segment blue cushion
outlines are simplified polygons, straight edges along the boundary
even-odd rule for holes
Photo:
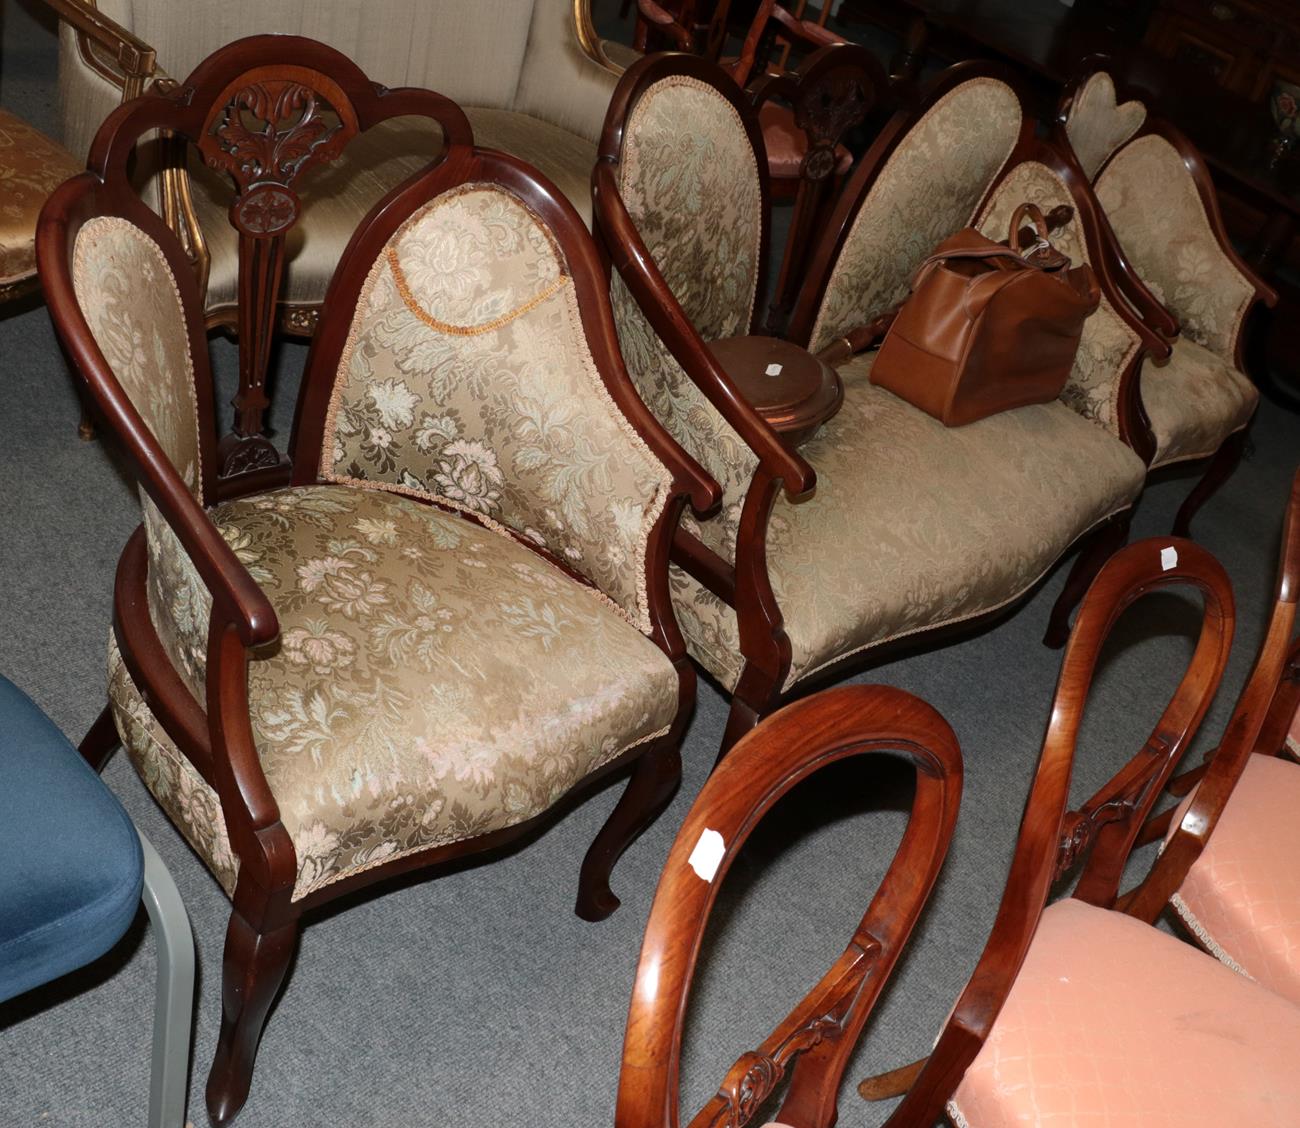
[[[7,680],[0,676],[0,1002],[90,963],[115,945],[128,928],[140,903],[144,861],[137,832],[121,805],[69,741],[32,701]]]

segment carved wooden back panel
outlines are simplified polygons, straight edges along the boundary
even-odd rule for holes
[[[437,93],[411,89],[389,91],[371,82],[347,57],[317,42],[290,36],[262,36],[236,42],[204,61],[182,84],[163,84],[111,115],[92,147],[89,166],[117,196],[126,190],[125,165],[134,143],[155,128],[166,136],[170,163],[179,167],[191,145],[209,167],[229,177],[234,193],[228,217],[238,234],[239,274],[238,316],[240,383],[234,402],[234,429],[220,439],[216,455],[218,477],[245,475],[248,486],[287,476],[287,467],[265,434],[266,380],[276,303],[283,281],[287,235],[298,222],[304,205],[297,192],[306,173],[336,160],[356,134],[392,117],[415,114],[435,120],[442,130],[443,148],[429,151],[430,163],[444,161],[473,144],[470,127],[459,107]]]

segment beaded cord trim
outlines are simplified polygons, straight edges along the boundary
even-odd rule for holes
[[[397,292],[408,309],[427,326],[441,333],[458,336],[474,336],[494,331],[503,327],[519,317],[535,309],[560,290],[567,279],[563,272],[549,285],[532,298],[515,309],[477,326],[461,326],[442,321],[425,310],[412,292],[402,269],[396,247],[390,244],[386,251],[386,258],[394,279]]]

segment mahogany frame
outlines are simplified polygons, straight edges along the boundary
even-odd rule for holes
[[[1205,848],[1252,754],[1279,755],[1285,746],[1286,735],[1300,702],[1300,638],[1297,634],[1297,603],[1300,599],[1300,471],[1293,480],[1283,525],[1279,565],[1271,616],[1252,672],[1231,716],[1222,741],[1205,768],[1195,796],[1143,882],[1126,897],[1125,911],[1153,924]]]
[[[292,960],[303,912],[400,873],[491,850],[526,837],[611,775],[631,769],[631,782],[583,861],[577,912],[598,920],[618,907],[607,878],[618,856],[664,807],[680,782],[680,741],[694,704],[695,676],[671,607],[667,575],[670,544],[685,503],[705,513],[720,501],[720,489],[642,405],[621,361],[601,263],[581,218],[555,188],[516,159],[476,148],[464,112],[442,95],[413,88],[386,90],[371,83],[350,59],[318,42],[291,36],[259,36],[232,43],[201,64],[180,89],[128,102],[110,115],[92,147],[88,171],[61,186],[46,205],[38,232],[38,257],[52,317],[95,410],[124,449],[128,465],[183,546],[212,597],[205,702],[197,701],[170,664],[149,616],[145,587],[147,566],[143,529],[138,527],[119,560],[113,626],[127,669],[160,723],[219,796],[232,847],[240,862],[224,956],[222,1026],[206,1092],[213,1123],[229,1123],[247,1099],[261,1028]],[[206,503],[279,484],[281,476],[242,475],[235,488],[218,478],[212,382],[201,294],[178,239],[128,185],[128,161],[138,137],[161,128],[198,145],[223,105],[234,105],[260,82],[280,91],[293,83],[328,100],[340,119],[362,129],[388,116],[419,115],[436,120],[444,133],[445,148],[377,204],[352,237],[326,298],[327,317],[308,357],[293,436],[295,485],[318,482],[323,417],[344,336],[372,255],[413,209],[451,188],[476,179],[502,183],[549,225],[575,283],[584,332],[604,385],[636,431],[674,475],[668,504],[649,534],[645,562],[652,638],[677,669],[679,697],[676,716],[666,736],[633,748],[582,781],[552,809],[524,823],[477,838],[408,855],[292,900],[298,861],[259,760],[249,714],[247,668],[253,651],[278,639],[275,610],[180,477],[113,375],[76,300],[71,267],[76,233],[92,217],[111,215],[131,221],[159,245],[179,287],[194,372],[199,417],[200,485]],[[87,759],[101,764],[118,740],[102,715],[82,746]],[[272,299],[279,281],[272,256],[259,255],[242,277]],[[555,558],[521,537],[520,542],[559,565]]]
[[[1109,154],[1092,179],[1092,183],[1102,176],[1118,152],[1145,136],[1160,136],[1176,150],[1195,187],[1210,229],[1221,251],[1254,290],[1254,296],[1243,313],[1233,347],[1233,365],[1248,377],[1244,348],[1245,330],[1253,308],[1260,303],[1271,309],[1278,303],[1278,294],[1234,249],[1223,220],[1211,174],[1200,152],[1170,121],[1151,114],[1148,107],[1146,119],[1134,135]],[[1117,282],[1133,310],[1157,333],[1172,343],[1181,331],[1177,318],[1158,300],[1127,257],[1109,221],[1098,204],[1098,221],[1118,270]],[[1097,73],[1108,73],[1115,90],[1116,104],[1135,100],[1149,107],[1150,97],[1117,81],[1107,57],[1094,55],[1084,58],[1074,79],[1065,88],[1051,127],[1051,143],[1086,181],[1065,126],[1076,99],[1085,84]],[[1227,436],[1217,451],[1208,457],[1206,469],[1180,507],[1172,530],[1175,536],[1189,537],[1192,518],[1231,476],[1244,453],[1248,426]],[[1154,438],[1146,462],[1154,457]]]
[[[1054,884],[1072,870],[1081,872],[1072,896],[1102,909],[1116,909],[1123,870],[1146,816],[1194,737],[1219,686],[1228,658],[1236,618],[1231,586],[1223,567],[1206,550],[1182,538],[1151,538],[1121,549],[1102,570],[1083,602],[1066,649],[1036,774],[1028,797],[1005,890],[988,941],[929,1058],[862,1084],[860,1091],[873,1098],[907,1093],[886,1123],[891,1128],[935,1123],[988,1037],[1024,961]],[[1198,645],[1173,696],[1140,752],[1078,810],[1068,811],[1069,786],[1083,712],[1102,646],[1121,614],[1143,595],[1176,587],[1189,587],[1202,593],[1204,609]],[[1178,558],[1169,564],[1170,548]]]
[[[726,874],[753,829],[782,795],[829,764],[857,755],[894,752],[910,760],[916,771],[916,788],[909,822],[890,866],[843,954],[757,1049],[742,1054],[729,1069],[718,1092],[689,1123],[694,1128],[724,1124],[739,1128],[750,1121],[787,1073],[791,1079],[777,1120],[803,1126],[834,1124],[839,1085],[850,1056],[936,881],[955,827],[962,788],[962,757],[953,730],[930,705],[903,691],[882,685],[835,688],[788,706],[742,739],[701,790],[671,848],[650,912],[629,1011],[615,1119],[618,1128],[678,1128],[678,1067],[689,989],[710,912]],[[703,881],[689,861],[703,834],[718,833],[725,848],[715,874]]]

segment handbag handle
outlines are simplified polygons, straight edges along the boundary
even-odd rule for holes
[[[1047,221],[1037,204],[1026,202],[1017,206],[1011,217],[1008,239],[1008,245],[1023,256],[1026,252],[1021,242],[1021,232],[1026,218],[1030,221],[1037,235],[1037,243],[1031,247],[1031,251],[1046,246],[1050,246],[1050,233]]]

